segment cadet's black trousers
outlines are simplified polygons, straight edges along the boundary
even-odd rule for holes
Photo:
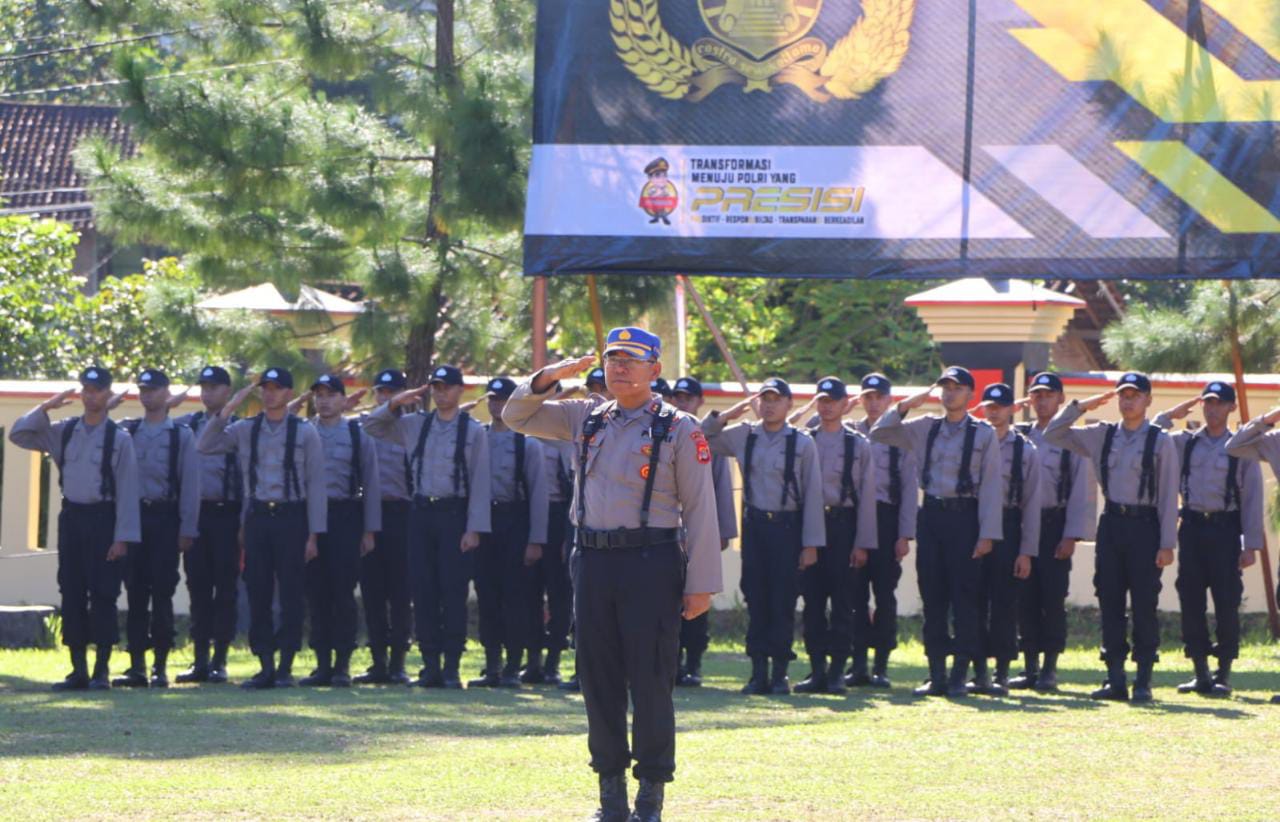
[[[1056,559],[1054,554],[1064,535],[1066,510],[1060,507],[1042,509],[1038,557],[1033,557],[1031,576],[1019,584],[1018,611],[1021,650],[1030,654],[1051,653],[1060,654],[1065,650],[1067,637],[1066,606],[1072,563],[1072,559]]]
[[[416,499],[411,517],[412,540],[409,550],[410,579],[418,641],[425,657],[443,653],[461,654],[465,648],[467,624],[467,594],[472,575],[474,551],[462,553],[460,544],[467,524],[467,498],[457,497],[434,501],[423,498]]]
[[[577,670],[588,718],[588,741],[592,768],[601,775],[621,775],[635,758],[634,777],[667,783],[673,779],[675,767],[675,719],[672,695],[678,660],[678,642],[686,559],[679,545],[673,542],[638,548],[612,550],[576,549],[571,560],[577,645]],[[627,745],[627,707],[629,694],[634,712],[632,746]]]
[[[1239,609],[1243,592],[1243,584],[1239,561],[1242,551],[1240,518],[1238,512],[1230,512],[1210,519],[1185,512],[1179,530],[1179,555],[1176,585],[1180,602],[1183,641],[1186,655],[1193,658],[1213,655],[1223,662],[1233,660],[1238,656],[1240,635]],[[1216,624],[1217,644],[1211,646],[1207,615],[1206,590],[1212,594]]]
[[[245,524],[245,564],[244,573],[250,608],[249,643],[255,656],[270,655],[277,651],[295,653],[301,648],[305,606],[305,554],[309,528],[305,501],[278,503],[250,502]],[[274,623],[273,600],[278,588],[281,620],[277,629]]]
[[[194,643],[206,645],[211,642],[228,645],[234,640],[236,629],[237,590],[240,571],[239,531],[240,527],[240,503],[205,501],[201,505],[199,524],[200,536],[182,557],[191,604],[191,638]]]
[[[544,649],[555,652],[563,651],[567,647],[571,619],[572,597],[567,558],[568,553],[569,503],[565,501],[549,502],[547,541],[541,559],[525,571],[529,592],[527,600],[530,609],[529,622],[531,629],[529,648],[536,652]]]
[[[101,648],[106,648],[118,643],[117,604],[122,579],[127,565],[127,559],[109,562],[106,557],[114,538],[115,526],[115,502],[80,504],[64,500],[58,519],[58,560],[57,579],[61,596],[62,640],[67,647],[80,648],[92,643]]]
[[[529,536],[529,503],[524,502],[493,502],[491,515],[492,531],[481,535],[475,566],[475,584],[479,617],[479,633],[482,646],[490,652],[504,647],[508,653],[508,662],[517,661],[529,643],[533,627],[530,623],[531,610],[528,604],[529,588],[524,558]]]
[[[972,659],[978,657],[982,651],[979,627],[979,592],[982,564],[973,555],[979,532],[976,500],[970,498],[950,500],[943,504],[954,507],[941,507],[927,496],[918,514],[916,567],[924,614],[923,637],[926,653],[932,657],[953,653]],[[949,619],[954,625],[954,641],[950,637]]]
[[[896,589],[902,573],[902,564],[896,559],[894,549],[899,536],[899,505],[877,502],[878,549],[868,552],[868,561],[864,567],[853,570],[851,580],[851,605],[853,612],[853,643],[855,647],[889,651],[897,647],[897,608]],[[874,619],[870,605],[872,593],[875,597]]]
[[[173,596],[179,581],[179,556],[178,543],[180,523],[177,505],[171,502],[142,502],[141,507],[141,542],[131,546],[125,583],[127,594],[127,635],[129,651],[136,653],[147,649],[166,650],[172,648],[175,638],[173,604]]]
[[[748,507],[743,515],[741,588],[748,610],[746,649],[748,656],[792,659],[796,602],[798,597],[800,575],[798,567],[802,536],[800,511],[770,512]]]
[[[1100,519],[1096,550],[1094,583],[1100,607],[1102,624],[1102,659],[1106,661],[1122,661],[1128,658],[1130,647],[1127,638],[1126,606],[1131,603],[1133,623],[1133,659],[1138,662],[1157,662],[1160,634],[1157,613],[1158,598],[1161,588],[1161,569],[1155,565],[1159,546],[1159,525],[1153,509],[1150,517],[1122,516],[1105,512]]]
[[[310,646],[317,651],[351,652],[356,646],[358,611],[355,596],[355,589],[360,573],[360,545],[364,532],[363,500],[328,499],[328,520],[326,533],[318,535],[318,555],[306,565],[305,577],[308,606],[310,613]]]
[[[979,610],[979,632],[983,658],[993,658],[997,660],[1013,660],[1017,655],[1016,617],[1018,581],[1013,574],[1021,543],[1021,510],[1006,507],[1003,513],[1003,539],[994,543],[992,552],[982,558]]]
[[[409,647],[411,636],[410,578],[408,556],[410,503],[406,500],[384,500],[382,504],[382,530],[375,535],[375,550],[361,559],[360,584],[370,648],[388,648],[403,651]]]
[[[851,507],[828,508],[825,515],[826,545],[818,549],[818,561],[802,573],[802,587],[804,599],[803,618],[803,634],[806,651],[809,656],[847,657],[851,648],[853,614],[851,604],[851,557],[856,527],[856,510]]]

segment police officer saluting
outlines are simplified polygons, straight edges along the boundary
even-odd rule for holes
[[[1145,374],[1130,372],[1122,376],[1113,390],[1065,405],[1044,431],[1047,441],[1094,461],[1106,503],[1097,534],[1095,581],[1102,619],[1102,657],[1108,667],[1107,681],[1090,695],[1097,700],[1129,700],[1125,666],[1130,649],[1127,639],[1126,605],[1130,604],[1133,616],[1133,655],[1138,667],[1132,697],[1135,702],[1151,701],[1151,678],[1160,643],[1157,609],[1162,569],[1173,562],[1177,527],[1178,455],[1170,437],[1146,419],[1151,399],[1151,382]],[[1117,395],[1122,423],[1096,423],[1077,428],[1072,427],[1083,414],[1093,411]]]
[[[356,645],[358,610],[354,593],[359,578],[361,557],[375,550],[375,534],[381,530],[381,495],[377,451],[371,438],[362,431],[359,419],[342,417],[349,404],[344,383],[338,375],[321,375],[311,387],[317,415],[314,425],[323,446],[327,492],[328,529],[317,540],[317,556],[306,565],[306,585],[311,627],[311,643],[318,660],[317,669],[298,683],[304,686],[350,687],[350,659]],[[362,391],[350,398],[358,401]]]
[[[288,412],[294,385],[292,374],[282,367],[270,367],[257,382],[243,387],[204,427],[196,443],[203,454],[237,454],[245,484],[245,576],[250,608],[250,648],[260,661],[261,670],[241,686],[249,690],[293,686],[292,661],[301,646],[305,604],[305,566],[318,556],[318,537],[327,530],[327,494],[324,448],[315,427]],[[231,421],[232,413],[257,389],[260,393],[263,411],[251,418]],[[279,630],[274,626],[273,597],[278,588],[281,615]]]
[[[1010,664],[1017,654],[1016,616],[1018,581],[1030,577],[1032,559],[1038,554],[1042,484],[1042,472],[1036,447],[1012,423],[1017,409],[1011,387],[1003,383],[996,383],[984,389],[982,406],[986,418],[995,431],[1001,454],[1001,477],[1004,490],[1002,537],[982,560],[979,624],[983,648],[982,655],[974,660],[975,677],[970,687],[971,693],[1007,696]],[[987,668],[988,657],[996,660],[994,681]]]
[[[162,370],[144,369],[137,381],[145,417],[121,423],[131,436],[138,466],[141,503],[141,540],[131,551],[125,583],[128,603],[127,632],[131,665],[124,675],[113,681],[113,685],[127,687],[147,687],[146,649],[153,649],[154,665],[150,682],[151,687],[168,687],[167,658],[175,638],[172,598],[179,580],[179,555],[189,550],[198,535],[200,504],[200,467],[192,430],[169,419],[170,380]]]
[[[605,352],[608,387],[617,400],[589,399],[548,402],[558,381],[584,372],[595,360],[589,356],[544,368],[516,390],[503,412],[504,419],[514,429],[531,435],[573,441],[578,460],[574,510],[576,549],[572,560],[579,673],[587,714],[592,768],[600,775],[600,807],[594,819],[621,822],[629,815],[625,769],[635,757],[634,773],[640,783],[633,820],[661,820],[665,783],[672,780],[675,767],[675,721],[672,695],[677,665],[680,618],[692,619],[705,613],[722,582],[710,451],[696,421],[651,394],[649,384],[660,374],[661,339],[640,328],[616,328],[609,332]],[[628,746],[626,727],[628,691],[634,708],[633,746]]]
[[[175,677],[178,683],[210,682],[225,683],[228,648],[235,637],[237,614],[237,588],[240,571],[239,537],[241,514],[242,482],[234,454],[212,455],[198,454],[200,470],[200,508],[197,540],[182,556],[191,606],[191,636],[194,647],[194,660],[191,668]],[[198,380],[204,410],[180,417],[176,422],[189,428],[197,439],[203,427],[225,407],[231,395],[230,373],[218,366],[205,366],[200,372]]]
[[[1243,460],[1228,453],[1229,417],[1236,409],[1235,387],[1217,380],[1206,385],[1200,395],[1156,416],[1155,424],[1168,431],[1176,420],[1185,418],[1196,405],[1201,405],[1206,425],[1196,431],[1186,430],[1170,433],[1180,464],[1182,502],[1176,586],[1179,595],[1184,648],[1194,667],[1194,679],[1178,687],[1178,692],[1217,696],[1231,695],[1229,680],[1232,663],[1238,655],[1240,639],[1239,609],[1243,593],[1242,570],[1254,564],[1264,542],[1263,499],[1261,465],[1255,460]],[[1216,645],[1209,641],[1206,590],[1212,593],[1217,630]],[[1218,659],[1218,669],[1212,672],[1207,659],[1211,654]]]
[[[110,372],[100,367],[88,367],[79,376],[83,415],[51,423],[48,412],[68,406],[77,392],[72,388],[49,399],[16,421],[9,432],[9,440],[20,448],[47,453],[58,467],[63,500],[58,520],[58,580],[61,597],[62,639],[70,654],[73,671],[53,690],[110,690],[109,665],[113,646],[118,641],[117,602],[130,544],[140,541],[138,474],[133,444],[127,432],[106,416],[112,396]],[[96,645],[96,660],[91,678],[87,665],[87,645]]]
[[[356,684],[411,684],[405,669],[405,660],[411,639],[411,615],[408,556],[409,534],[409,517],[412,495],[412,478],[406,449],[399,442],[385,439],[371,439],[378,456],[379,486],[381,494],[381,530],[375,534],[375,549],[361,556],[360,586],[372,663],[368,671],[353,678]],[[385,369],[376,376],[373,387],[375,401],[380,405],[405,389],[407,384],[404,373],[396,369]]]
[[[528,567],[541,560],[547,539],[547,493],[542,445],[537,440],[511,430],[500,415],[517,384],[508,377],[496,377],[489,382],[487,396],[492,421],[486,428],[490,460],[492,505],[491,532],[482,536],[477,555],[475,582],[480,621],[480,636],[487,663],[480,677],[467,683],[473,687],[519,687],[521,657],[529,645],[532,631],[541,627],[530,622]]]
[[[709,643],[709,612],[694,619],[681,621],[680,650],[683,658],[679,667],[676,685],[688,687],[698,687],[702,684],[701,661]],[[721,553],[727,548],[730,540],[738,536],[738,521],[733,493],[732,476],[727,456],[715,455],[712,459],[712,470]],[[681,411],[697,418],[704,401],[702,385],[697,379],[687,376],[678,379],[674,384],[671,402]]]
[[[1077,540],[1092,540],[1097,524],[1095,483],[1091,461],[1046,440],[1045,430],[1065,401],[1062,380],[1054,373],[1040,373],[1035,377],[1029,390],[1030,404],[1036,418],[1036,423],[1017,427],[1037,446],[1042,475],[1039,552],[1032,559],[1031,576],[1023,582],[1018,599],[1020,641],[1025,661],[1025,671],[1009,682],[1009,688],[1033,688],[1042,692],[1051,692],[1057,689],[1057,660],[1066,647],[1067,633],[1066,606],[1072,561]]]
[[[462,688],[458,665],[466,643],[468,589],[472,575],[474,550],[480,545],[481,534],[490,532],[490,467],[487,439],[483,427],[458,407],[465,384],[460,370],[448,364],[435,368],[427,385],[396,394],[365,418],[365,428],[373,437],[398,443],[408,450],[415,496],[411,525],[412,540],[409,553],[410,579],[417,631],[424,662],[417,684],[422,687]],[[400,409],[415,402],[429,390],[436,409],[429,413],[400,414]]]
[[[1002,538],[1003,491],[1000,472],[1000,451],[993,429],[967,413],[976,386],[971,373],[963,367],[946,367],[933,387],[903,400],[886,412],[871,429],[871,440],[913,452],[920,461],[920,487],[925,495],[918,519],[917,571],[924,608],[924,641],[931,679],[914,692],[921,696],[965,696],[967,691],[965,683],[970,661],[982,654],[979,613],[980,560],[991,552],[995,541]],[[905,421],[906,413],[921,406],[936,388],[940,388],[944,413]],[[949,679],[946,668],[948,648],[953,648],[954,659]],[[954,646],[950,641],[948,620],[954,622]]]
[[[818,561],[818,549],[826,543],[821,469],[813,440],[786,421],[793,401],[790,387],[781,377],[765,380],[759,393],[739,402],[723,413],[712,411],[702,422],[713,453],[737,459],[743,476],[742,573],[741,586],[748,609],[747,652],[752,662],[752,675],[742,690],[744,694],[785,694],[791,692],[786,670],[791,660],[799,574]],[[761,423],[725,426],[745,413],[753,404],[757,404]]]

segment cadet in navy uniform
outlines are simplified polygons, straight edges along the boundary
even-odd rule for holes
[[[54,690],[106,690],[110,688],[109,665],[113,646],[118,642],[117,602],[130,544],[141,540],[138,474],[132,439],[106,415],[112,396],[110,371],[100,367],[88,367],[79,376],[83,415],[51,423],[48,412],[68,406],[77,392],[72,388],[49,399],[16,421],[9,432],[9,440],[20,448],[47,453],[58,468],[63,500],[58,519],[58,582],[61,598],[62,641],[70,652],[72,671]],[[87,665],[87,645],[96,645],[96,660],[91,678]]]
[[[808,430],[817,447],[825,515],[825,545],[818,550],[818,561],[803,572],[802,583],[804,599],[804,641],[811,664],[810,674],[794,689],[802,693],[845,693],[844,669],[852,644],[852,569],[865,567],[870,553],[878,549],[876,511],[871,498],[874,494],[874,462],[869,439],[842,420],[853,404],[843,381],[831,375],[818,381],[816,399],[819,423]]]
[[[375,549],[361,557],[360,585],[372,662],[368,671],[353,678],[357,684],[411,684],[405,669],[405,659],[411,640],[412,622],[408,559],[409,537],[409,517],[413,490],[407,450],[398,441],[374,438],[372,442],[377,452],[381,498],[381,530],[375,534]],[[373,388],[375,400],[380,406],[407,387],[405,373],[395,369],[385,369],[376,376]]]
[[[288,412],[294,386],[292,374],[285,368],[269,367],[257,382],[244,386],[202,430],[196,444],[203,454],[237,453],[245,483],[245,577],[250,609],[249,645],[261,664],[260,671],[241,685],[248,690],[293,686],[292,662],[301,645],[305,607],[305,567],[318,556],[318,539],[327,527],[327,489],[324,448],[315,427]],[[253,417],[231,422],[232,413],[256,390],[260,391],[263,411]],[[274,625],[273,598],[278,588],[280,611],[279,629]]]
[[[1055,374],[1045,372],[1035,377],[1029,390],[1030,403],[1037,421],[1017,428],[1036,445],[1042,472],[1039,552],[1032,559],[1031,576],[1021,584],[1018,600],[1020,642],[1025,662],[1024,671],[1009,681],[1009,688],[1033,688],[1044,693],[1057,690],[1057,660],[1066,647],[1067,635],[1066,604],[1073,556],[1077,541],[1094,539],[1097,523],[1096,502],[1097,492],[1091,461],[1047,441],[1044,431],[1065,402],[1062,380]]]
[[[487,439],[483,427],[458,407],[465,386],[461,371],[450,364],[436,367],[427,385],[398,393],[365,418],[365,428],[373,437],[399,443],[408,450],[415,494],[411,524],[412,542],[409,553],[410,578],[416,625],[424,663],[417,684],[422,687],[462,688],[458,665],[466,643],[468,589],[473,571],[473,553],[480,543],[482,533],[490,533],[491,481]],[[399,414],[398,410],[417,401],[429,390],[436,410],[429,413]]]
[[[969,689],[971,693],[1007,697],[1010,665],[1018,653],[1016,624],[1018,581],[1030,577],[1032,559],[1039,553],[1042,474],[1037,448],[1012,424],[1017,408],[1011,386],[997,382],[984,389],[981,405],[988,422],[995,431],[1001,455],[1001,478],[1004,490],[1002,537],[982,560],[979,625],[983,648],[981,656],[974,659],[975,675]],[[987,659],[995,659],[994,680],[987,667]]]
[[[1000,450],[993,430],[967,412],[976,386],[971,373],[963,367],[946,367],[934,387],[906,398],[885,413],[870,430],[872,440],[914,452],[920,461],[920,487],[925,496],[918,518],[917,570],[924,611],[924,643],[929,665],[929,681],[914,691],[919,696],[965,696],[969,662],[982,653],[979,617],[979,603],[982,562],[1002,535],[1003,490],[1000,473]],[[904,421],[906,413],[921,406],[935,389],[941,389],[941,400],[945,413]],[[949,648],[954,656],[949,678],[945,670]],[[954,623],[954,644],[949,637],[949,617]]]
[[[136,381],[145,418],[125,421],[121,425],[129,432],[134,446],[139,475],[142,540],[131,549],[125,584],[128,604],[127,633],[131,665],[124,675],[113,681],[113,685],[127,687],[147,687],[146,649],[153,648],[154,664],[150,681],[151,687],[168,687],[167,658],[175,640],[173,598],[179,579],[179,557],[190,549],[199,533],[200,493],[200,465],[191,430],[169,418],[170,380],[164,372],[146,368]]]
[[[1058,413],[1045,431],[1046,440],[1094,461],[1106,503],[1097,535],[1095,580],[1102,621],[1102,657],[1108,668],[1107,681],[1090,695],[1095,699],[1129,700],[1125,664],[1129,654],[1126,605],[1131,603],[1133,619],[1133,656],[1138,667],[1132,697],[1136,703],[1152,700],[1151,678],[1160,643],[1157,609],[1163,568],[1173,563],[1177,529],[1178,455],[1170,437],[1146,419],[1151,399],[1151,385],[1148,376],[1133,371],[1122,375],[1114,389],[1084,400],[1074,400]],[[1084,414],[1095,410],[1117,395],[1122,423],[1095,423],[1077,429],[1072,426]]]
[[[651,391],[659,395],[665,400],[669,400],[672,396],[672,388],[666,379],[661,377],[651,382]]]
[[[1205,421],[1203,428],[1170,433],[1181,465],[1181,516],[1176,584],[1181,608],[1182,636],[1186,655],[1193,661],[1194,679],[1177,687],[1180,693],[1197,693],[1209,696],[1229,696],[1231,667],[1239,652],[1240,636],[1239,609],[1243,593],[1242,570],[1253,565],[1264,542],[1264,508],[1261,467],[1256,460],[1233,456],[1227,451],[1230,415],[1236,410],[1236,389],[1223,381],[1208,382],[1199,395],[1154,418],[1157,426],[1170,431],[1175,420],[1184,419],[1196,405],[1201,405]],[[1210,643],[1206,591],[1213,595],[1217,643]],[[1218,659],[1217,671],[1211,671],[1208,660],[1210,654]]]
[[[736,457],[743,477],[742,570],[741,588],[748,608],[747,653],[752,661],[752,675],[742,691],[746,694],[785,694],[791,692],[786,670],[794,655],[792,651],[799,573],[818,562],[818,549],[826,543],[821,469],[812,438],[786,422],[791,406],[791,389],[785,381],[776,377],[765,380],[758,395],[742,400],[723,413],[712,411],[701,423],[714,454]],[[761,423],[726,426],[754,404],[758,404]]]
[[[574,515],[578,527],[573,565],[579,672],[587,716],[592,768],[599,774],[601,805],[594,818],[611,822],[660,820],[666,782],[672,781],[675,765],[675,720],[672,696],[678,656],[679,621],[704,614],[722,582],[711,470],[711,453],[696,420],[661,402],[648,387],[661,371],[659,338],[640,328],[617,328],[609,332],[604,353],[609,389],[618,399],[550,401],[557,381],[582,373],[596,359],[589,356],[547,367],[517,388],[502,414],[511,428],[532,435],[573,441],[578,460]],[[639,784],[634,815],[629,816],[625,770],[633,758]],[[626,722],[628,691],[634,706],[633,746],[628,747]]]
[[[517,385],[507,377],[492,378],[487,387],[488,408],[492,421],[486,428],[490,465],[492,509],[491,532],[483,536],[477,553],[475,582],[481,643],[485,650],[486,666],[480,677],[467,683],[474,687],[519,687],[521,658],[536,626],[530,622],[529,587],[526,569],[541,560],[547,539],[547,493],[542,443],[513,431],[502,421],[501,412]]]
[[[897,645],[897,604],[896,591],[902,572],[902,563],[909,553],[911,540],[915,539],[918,501],[916,456],[910,451],[872,441],[870,445],[874,461],[874,488],[877,529],[877,550],[867,553],[867,563],[853,572],[851,603],[854,617],[852,661],[845,681],[848,686],[886,688],[892,687],[887,675],[890,654]],[[884,375],[875,371],[861,379],[859,400],[867,416],[854,424],[854,429],[870,438],[870,430],[893,403],[891,381]],[[867,672],[868,649],[875,650],[871,674]],[[875,598],[874,619],[870,606],[872,593]]]
[[[360,573],[361,558],[375,550],[375,536],[381,529],[382,504],[377,450],[371,438],[362,430],[359,419],[342,416],[348,405],[344,382],[335,374],[321,375],[310,388],[318,417],[313,423],[323,446],[327,492],[328,528],[317,540],[317,556],[306,565],[306,585],[311,628],[310,643],[317,656],[317,669],[298,683],[304,686],[350,687],[350,658],[356,646],[358,610],[354,592]]]
[[[709,643],[709,612],[691,620],[684,620],[681,625],[680,648],[683,659],[679,665],[676,685],[696,688],[702,684],[701,661]],[[715,455],[712,460],[712,469],[721,552],[727,549],[730,540],[738,536],[738,519],[735,505],[732,474],[728,457]],[[678,379],[674,385],[671,402],[681,411],[698,418],[704,400],[702,385],[697,379],[687,376]]]
[[[560,669],[560,657],[568,645],[571,620],[572,594],[568,568],[569,533],[570,529],[569,512],[573,489],[573,449],[571,444],[563,440],[541,439],[540,443],[543,454],[543,482],[547,490],[547,539],[539,559],[527,567],[529,619],[532,630],[529,643],[527,664],[521,675],[521,681],[527,684],[542,684],[563,685]]]

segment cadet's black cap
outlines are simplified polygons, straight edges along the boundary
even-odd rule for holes
[[[168,376],[163,371],[148,368],[143,370],[139,376],[137,382],[138,389],[147,388],[152,388],[156,389],[169,387],[170,383]]]
[[[489,395],[495,398],[505,400],[511,396],[517,387],[516,382],[508,377],[503,376],[491,379],[487,385],[487,391]]]
[[[293,377],[290,371],[284,368],[276,367],[270,367],[260,377],[258,384],[260,386],[270,383],[274,383],[284,388],[292,389],[294,385]]]
[[[446,385],[464,385],[462,372],[457,367],[450,365],[439,365],[432,372],[429,381],[431,383],[442,383]]]
[[[703,388],[700,382],[696,378],[690,377],[681,377],[676,382],[673,388],[673,394],[678,393],[685,393],[699,397],[703,396]]]
[[[761,393],[773,392],[788,398],[792,397],[792,393],[789,384],[781,378],[777,377],[771,377],[762,384]]]
[[[605,371],[601,368],[593,368],[587,375],[585,382],[588,386],[594,383],[598,383],[602,385],[606,385]]]
[[[891,393],[892,385],[889,379],[881,373],[874,372],[865,376],[861,381],[861,393],[875,392],[886,395]]]
[[[848,395],[847,386],[843,381],[836,377],[832,376],[821,378],[817,385],[818,397],[827,397],[834,400],[845,399]]]
[[[396,369],[385,369],[376,376],[374,383],[374,388],[404,389],[407,385],[407,378],[404,372]]]
[[[231,381],[230,374],[223,367],[208,365],[200,370],[197,382],[201,384],[231,385]]]
[[[345,395],[345,385],[339,376],[332,374],[325,374],[318,377],[310,387],[310,390],[314,391],[319,388],[323,387],[340,394]]]
[[[982,403],[991,403],[998,406],[1007,407],[1012,406],[1014,402],[1013,391],[1007,384],[1001,383],[997,383],[987,386],[984,390],[982,396]]]
[[[90,385],[100,389],[110,388],[113,381],[110,370],[97,366],[90,366],[82,371],[79,377],[79,382],[83,385]]]
[[[1133,388],[1143,393],[1150,394],[1152,389],[1149,377],[1139,372],[1127,372],[1120,377],[1116,384],[1116,389]]]
[[[659,377],[651,382],[651,391],[665,398],[669,398],[672,394],[672,390],[668,382],[663,378]]]
[[[946,381],[952,381],[973,389],[976,385],[975,381],[970,371],[964,367],[956,366],[952,366],[945,369],[938,378],[935,384],[939,384]]]
[[[1042,372],[1033,379],[1031,387],[1029,389],[1029,393],[1040,391],[1064,392],[1064,386],[1060,376],[1050,372]]]
[[[1236,391],[1232,385],[1224,382],[1214,381],[1206,385],[1202,391],[1201,398],[1216,398],[1225,403],[1236,403]]]

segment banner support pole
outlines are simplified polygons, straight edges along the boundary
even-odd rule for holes
[[[532,370],[536,372],[546,366],[548,354],[547,343],[547,278],[543,276],[536,276],[533,281],[532,298]]]
[[[691,298],[711,333],[718,348],[741,387],[744,395],[747,391],[747,382],[745,374],[740,367],[729,348],[723,334],[706,307],[699,292],[695,287],[690,277],[682,274],[676,276]]]

